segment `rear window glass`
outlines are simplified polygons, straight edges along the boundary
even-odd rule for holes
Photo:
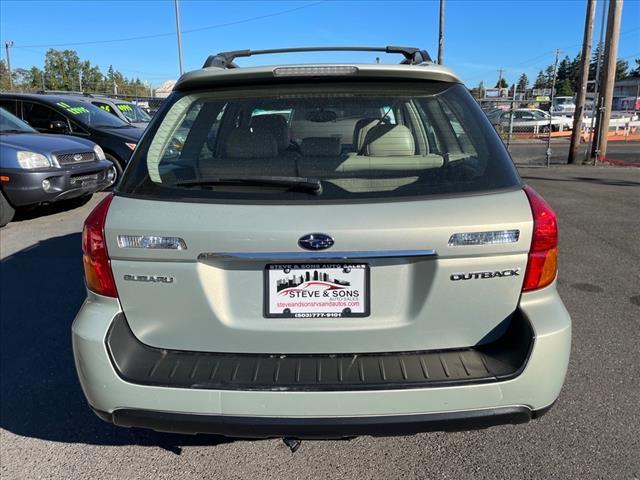
[[[439,194],[462,194],[519,186],[517,173],[502,143],[478,106],[462,85],[434,82],[421,84],[354,84],[314,86],[286,86],[175,95],[161,122],[146,136],[118,190],[123,193],[163,199],[186,198],[243,200],[308,201],[417,197]]]

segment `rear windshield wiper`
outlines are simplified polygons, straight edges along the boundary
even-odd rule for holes
[[[311,178],[290,176],[248,176],[246,177],[228,177],[206,178],[196,180],[184,181],[175,183],[175,186],[182,187],[205,187],[222,185],[223,186],[251,186],[280,187],[293,190],[308,192],[319,196],[322,192],[322,186],[320,180]]]

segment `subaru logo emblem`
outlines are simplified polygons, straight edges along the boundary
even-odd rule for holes
[[[73,160],[77,162],[81,161],[83,158],[84,157],[80,154],[77,154],[73,155]]]
[[[311,233],[303,236],[298,240],[298,245],[302,248],[308,250],[321,250],[329,248],[334,244],[334,240],[328,235],[321,233]]]

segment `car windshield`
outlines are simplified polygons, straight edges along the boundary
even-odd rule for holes
[[[0,108],[0,134],[9,133],[37,133],[37,131],[30,126],[25,122],[21,120],[9,112],[2,108]]]
[[[547,118],[547,114],[541,111],[536,110],[532,110],[527,113],[533,114],[532,115],[537,119],[545,119]]]
[[[75,101],[71,99],[64,100],[56,101],[56,106],[69,114],[69,116],[80,123],[94,127],[126,128],[130,125],[111,114],[88,102]]]
[[[127,119],[130,122],[148,123],[152,118],[140,107],[134,104],[126,103],[117,103],[116,106],[122,113]]]
[[[408,84],[328,84],[324,86],[282,86],[278,88],[175,95],[160,124],[148,135],[120,189],[124,192],[164,198],[185,197],[256,200],[261,199],[310,201],[405,197],[470,192],[513,187],[520,182],[502,143],[477,104],[462,85],[430,81],[420,86]]]

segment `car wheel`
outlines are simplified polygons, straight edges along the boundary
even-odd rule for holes
[[[0,190],[0,227],[4,227],[7,224],[12,220],[14,216],[15,210],[10,204],[2,192]]]
[[[540,127],[539,132],[542,133],[546,134],[549,133],[550,129],[548,125],[543,125],[545,126]]]
[[[115,168],[116,172],[116,176],[113,185],[104,190],[110,190],[119,180],[122,175],[123,171],[123,167],[118,159],[111,155],[107,153],[105,153],[105,155],[106,159],[112,162]]]

